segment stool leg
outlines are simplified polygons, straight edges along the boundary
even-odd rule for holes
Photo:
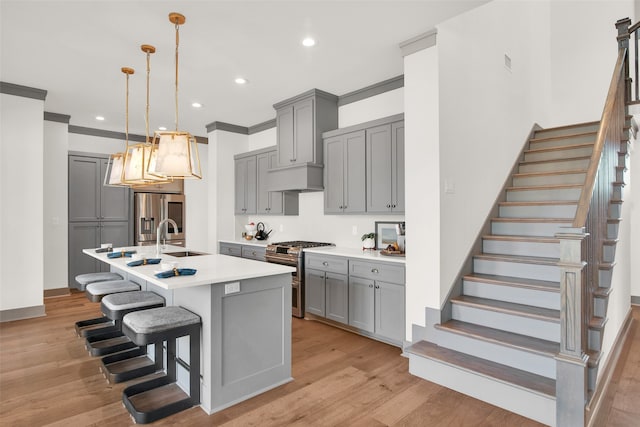
[[[169,339],[165,342],[167,342],[167,376],[171,382],[175,382],[177,380],[176,369],[176,338],[173,339]]]
[[[196,405],[200,403],[200,333],[200,327],[198,330],[190,334],[189,337],[190,344],[189,363],[190,367],[189,371],[190,375],[190,395],[193,405]]]
[[[159,343],[155,343],[154,346],[154,359],[155,363],[156,371],[162,370],[164,366],[163,365],[164,352],[163,349],[163,343],[161,342]]]

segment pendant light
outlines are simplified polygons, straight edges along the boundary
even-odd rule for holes
[[[145,113],[146,135],[145,142],[133,145],[127,147],[124,164],[123,181],[128,184],[137,187],[155,184],[167,183],[173,181],[167,177],[149,174],[146,169],[149,162],[154,162],[151,158],[152,154],[152,146],[149,135],[149,101],[150,57],[156,50],[154,46],[148,45],[142,45],[141,50],[146,53],[147,76],[146,83],[146,108]]]
[[[109,159],[106,170],[104,185],[107,186],[128,186],[128,184],[124,182],[124,166],[126,154],[126,150],[128,149],[128,128],[129,116],[128,112],[129,98],[129,76],[135,73],[134,69],[128,67],[124,67],[120,69],[126,75],[126,102],[125,113],[126,117],[125,136],[125,152],[112,154]]]
[[[189,132],[178,131],[178,58],[179,36],[179,26],[185,23],[186,19],[183,15],[175,12],[169,14],[169,21],[174,24],[176,37],[175,62],[175,131],[155,131],[152,149],[152,154],[156,156],[154,164],[150,158],[147,168],[148,173],[158,176],[164,176],[179,179],[195,178],[201,179],[202,175],[196,140]]]

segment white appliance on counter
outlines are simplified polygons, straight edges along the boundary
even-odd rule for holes
[[[147,193],[138,192],[134,194],[134,216],[135,220],[134,231],[134,245],[155,245],[157,237],[157,227],[164,219],[171,218],[177,225],[177,234],[173,225],[169,222],[165,222],[161,231],[161,243],[164,243],[176,246],[185,246],[186,239],[185,220],[185,196],[181,194]]]

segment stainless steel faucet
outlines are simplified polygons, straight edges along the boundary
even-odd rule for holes
[[[158,257],[160,257],[161,253],[160,239],[162,226],[167,222],[171,223],[173,225],[174,229],[174,234],[179,234],[178,230],[178,226],[176,222],[172,219],[170,218],[166,218],[159,223],[157,229],[157,234],[156,255]]]

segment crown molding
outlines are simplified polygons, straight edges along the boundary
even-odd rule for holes
[[[71,116],[67,115],[49,112],[45,111],[44,114],[44,120],[46,121],[50,121],[62,123],[69,124]]]
[[[28,98],[40,100],[44,101],[47,95],[47,91],[41,89],[24,86],[19,85],[6,82],[0,81],[0,93],[5,94]]]
[[[435,28],[431,30],[400,43],[399,45],[403,57],[410,55],[417,52],[431,47],[436,45],[437,39],[437,30]]]

